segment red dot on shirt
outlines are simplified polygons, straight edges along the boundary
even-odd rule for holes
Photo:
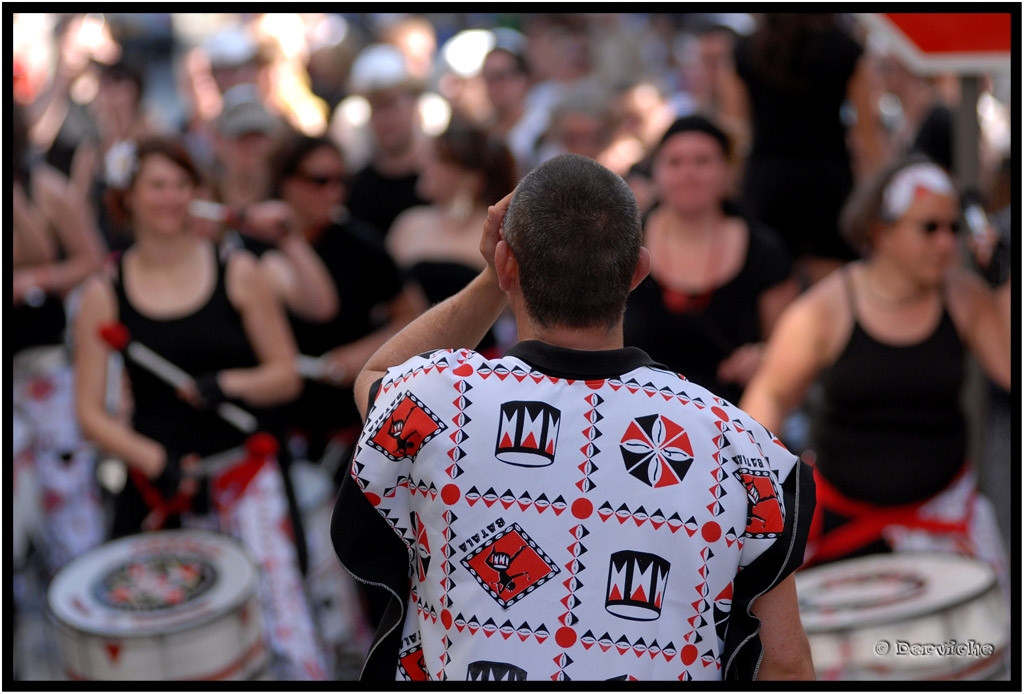
[[[717,541],[721,538],[722,532],[719,524],[713,521],[705,522],[701,528],[702,536],[706,542],[712,543]]]
[[[457,485],[453,484],[447,484],[442,488],[441,495],[442,501],[447,505],[454,505],[460,499],[461,493]]]
[[[722,421],[729,421],[729,415],[722,409],[714,405],[711,409],[714,414]]]
[[[696,660],[698,656],[698,648],[691,644],[684,647],[681,651],[681,656],[682,662],[686,665],[692,665]]]
[[[365,496],[368,501],[375,507],[381,503],[381,499],[378,495],[371,493],[366,493]]]
[[[592,502],[584,498],[580,498],[573,502],[571,509],[573,516],[580,519],[587,519],[593,514],[593,506]]]
[[[441,612],[440,618],[443,625],[446,629],[450,629],[453,621],[452,616],[449,610],[445,609]]]
[[[576,643],[577,637],[575,630],[569,627],[562,627],[557,630],[555,636],[557,644],[563,648],[570,648]]]

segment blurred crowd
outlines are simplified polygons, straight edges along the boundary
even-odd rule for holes
[[[978,282],[966,285],[1008,321],[1011,227],[1010,73],[980,76],[978,176],[956,193],[922,174],[920,186],[955,200],[925,250],[869,239],[846,223],[854,192],[924,162],[963,182],[954,153],[961,93],[958,75],[918,76],[853,16],[828,14],[398,13],[14,14],[13,255],[15,569],[25,570],[37,556],[49,577],[76,555],[109,539],[154,527],[146,490],[197,497],[187,472],[196,459],[242,444],[245,433],[217,415],[225,403],[243,407],[275,438],[295,549],[284,557],[304,579],[321,654],[312,666],[280,643],[275,676],[287,679],[341,677],[379,615],[372,595],[363,595],[342,636],[326,634],[324,610],[309,579],[327,562],[303,481],[336,489],[361,426],[351,393],[354,378],[375,349],[428,307],[459,291],[483,268],[478,236],[488,209],[535,166],[564,151],[590,156],[626,179],[640,203],[653,272],[632,295],[625,319],[626,342],[770,422],[790,447],[813,463],[823,427],[835,426],[835,394],[817,381],[825,357],[795,365],[783,356],[801,352],[799,318],[841,275],[853,278],[856,318],[899,341],[907,338],[870,307],[917,316],[899,290],[932,282],[918,269],[934,261],[967,269]],[[935,497],[974,451],[979,486],[993,499],[1002,538],[1009,539],[1009,364],[997,323],[964,327],[958,316],[983,312],[950,295],[949,308],[965,345],[985,370],[981,385],[968,392],[979,445],[962,444],[936,487],[884,476],[885,493],[867,494],[873,504],[907,504]],[[113,322],[188,373],[189,383],[163,384],[132,352],[98,337]],[[515,325],[505,315],[477,349],[496,355],[515,342]],[[912,207],[860,206],[880,222],[893,223]],[[210,511],[195,507],[158,527],[186,527]],[[788,383],[774,371],[806,373],[806,383]]]

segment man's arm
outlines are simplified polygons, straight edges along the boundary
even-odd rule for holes
[[[501,314],[506,304],[506,295],[499,285],[494,265],[494,252],[501,238],[501,225],[511,198],[511,194],[489,208],[481,239],[481,251],[488,265],[473,281],[457,294],[438,304],[412,322],[382,346],[368,361],[356,380],[354,389],[357,406],[364,420],[369,404],[369,395],[372,384],[382,377],[388,368],[401,363],[418,354],[445,348],[471,348],[479,342]]]
[[[790,574],[779,585],[756,600],[751,609],[760,622],[760,638],[764,650],[757,676],[757,681],[774,680],[814,680],[815,676],[808,640],[800,621],[794,574]]]

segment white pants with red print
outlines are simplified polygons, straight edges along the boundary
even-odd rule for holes
[[[48,570],[53,573],[77,555],[101,543],[105,536],[103,509],[95,476],[95,452],[82,438],[75,414],[72,368],[64,347],[54,346],[25,350],[18,354],[13,363],[14,406],[19,414],[23,450],[16,451],[16,484],[37,499],[41,512],[37,536],[41,540]],[[26,501],[25,508],[31,509],[31,503]],[[15,521],[16,526],[27,518]]]
[[[212,479],[212,495],[221,530],[239,539],[251,553],[259,568],[258,588],[268,645],[275,659],[270,673],[281,680],[325,680],[327,675],[323,652],[306,596],[298,564],[282,475],[275,457],[254,444],[262,435],[256,434],[248,442],[246,458],[230,469]]]

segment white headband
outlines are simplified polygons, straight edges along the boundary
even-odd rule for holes
[[[930,163],[919,163],[907,167],[895,175],[886,188],[883,195],[882,214],[883,218],[892,221],[900,219],[910,207],[914,199],[922,190],[940,195],[955,196],[956,192],[952,182],[946,172],[937,165]]]

